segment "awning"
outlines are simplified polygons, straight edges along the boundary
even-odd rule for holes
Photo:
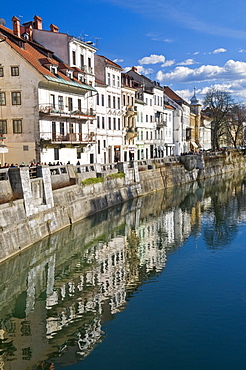
[[[191,144],[194,148],[198,148],[198,145],[194,142],[192,141],[190,142]]]

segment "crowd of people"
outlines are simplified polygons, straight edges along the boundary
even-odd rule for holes
[[[0,168],[10,168],[27,167],[35,167],[40,165],[47,166],[45,165],[51,166],[55,166],[62,165],[62,166],[70,164],[70,162],[69,160],[66,164],[58,161],[56,162],[51,162],[45,163],[47,162],[42,163],[30,162],[29,164],[25,164],[25,162],[23,162],[20,164],[12,163],[10,164],[5,162],[3,166],[0,162]],[[80,161],[79,160],[76,164],[76,165],[80,165]]]

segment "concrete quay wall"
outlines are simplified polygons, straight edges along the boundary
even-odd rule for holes
[[[6,169],[2,170],[0,200],[0,261],[5,260],[38,241],[76,222],[104,209],[140,196],[163,189],[188,183],[218,175],[222,176],[228,172],[246,169],[246,156],[229,154],[205,158],[201,156],[172,157],[168,158],[107,165],[68,166],[40,166],[35,169],[35,174],[27,167]],[[82,181],[89,178],[102,178],[102,182],[96,182],[85,186]],[[119,172],[124,173],[123,177],[114,176]]]

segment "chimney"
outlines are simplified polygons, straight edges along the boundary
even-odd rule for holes
[[[50,25],[50,30],[51,32],[55,32],[58,33],[59,29],[58,27],[53,24]]]
[[[133,66],[132,69],[133,71],[137,73],[137,67]]]
[[[25,34],[26,32],[29,36],[29,40],[32,41],[33,41],[33,28],[31,24],[27,24],[29,25],[25,25]]]
[[[42,18],[39,18],[41,17],[35,15],[34,17],[33,28],[35,29],[42,30]]]
[[[15,16],[13,17],[12,18],[13,32],[16,36],[20,37],[20,20]]]

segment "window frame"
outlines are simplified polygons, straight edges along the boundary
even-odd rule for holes
[[[1,91],[0,92],[0,106],[6,106],[6,93]],[[3,96],[4,99],[2,99]]]
[[[12,120],[13,128],[13,134],[22,134],[23,132],[23,130],[22,119],[14,119]]]
[[[21,92],[19,91],[14,91],[12,92],[11,93],[11,97],[12,105],[21,105]]]
[[[11,76],[16,77],[14,76],[19,76],[19,66],[11,66]]]
[[[0,122],[0,135],[5,134],[7,134],[7,120],[5,119],[1,119]]]

